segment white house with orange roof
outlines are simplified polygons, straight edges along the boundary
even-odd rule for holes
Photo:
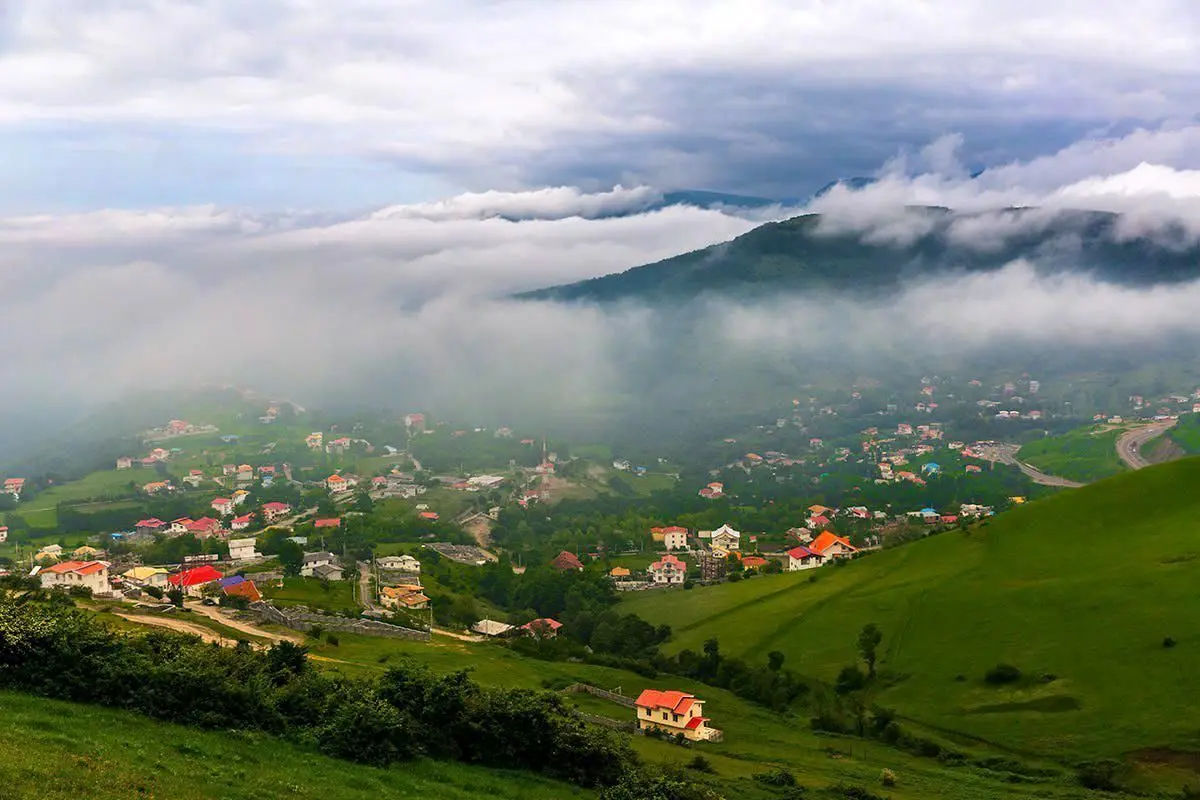
[[[345,477],[335,474],[328,477],[325,481],[325,486],[329,492],[339,492],[346,491],[350,489],[349,481]]]
[[[110,593],[108,563],[101,561],[65,561],[39,570],[36,574],[43,588],[65,588],[82,587],[88,589],[95,595],[106,595]]]
[[[829,531],[824,531],[819,535],[806,548],[812,552],[817,554],[826,559],[837,558],[848,558],[857,553],[858,549],[851,544],[848,538],[839,536]]]
[[[638,728],[643,731],[656,730],[673,735],[680,735],[691,741],[720,741],[721,732],[708,726],[709,719],[703,715],[703,701],[690,694],[678,691],[662,691],[646,688],[635,701]]]
[[[648,572],[653,583],[664,585],[681,585],[686,581],[687,564],[672,554],[667,554],[662,559],[649,565]]]

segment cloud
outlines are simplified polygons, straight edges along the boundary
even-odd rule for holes
[[[514,190],[547,184],[693,186],[793,195],[878,163],[900,145],[915,146],[946,130],[965,132],[964,156],[994,161],[1034,155],[1046,145],[1117,120],[1187,119],[1197,107],[1200,37],[1195,6],[1185,0],[995,4],[986,0],[854,0],[837,4],[764,0],[738,5],[670,0],[613,10],[595,3],[424,1],[399,5],[375,0],[346,0],[335,7],[301,0],[99,3],[88,0],[15,0],[0,21],[0,130],[38,137],[34,151],[46,155],[102,145],[92,162],[118,160],[138,166],[126,179],[148,182],[152,171],[179,169],[177,153],[214,147],[205,137],[229,137],[218,157],[223,166],[310,154],[324,160],[351,157],[411,174],[435,173],[461,188]],[[207,187],[217,197],[256,171],[233,169]],[[165,157],[145,164],[135,155],[162,145]],[[365,183],[382,177],[367,171],[355,180]]]

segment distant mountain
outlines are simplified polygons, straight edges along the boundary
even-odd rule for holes
[[[1049,216],[1039,209],[1014,209],[991,215],[962,215],[943,208],[911,208],[871,232],[839,231],[815,213],[763,225],[731,241],[603,277],[526,293],[521,298],[605,302],[627,299],[676,300],[707,294],[746,295],[815,290],[852,291],[862,294],[885,294],[916,278],[959,271],[980,272],[998,269],[1015,260],[1028,259],[1043,271],[1082,270],[1104,281],[1133,285],[1149,285],[1187,280],[1200,275],[1200,248],[1183,236],[1129,239],[1118,230],[1119,215],[1089,211],[1066,211]]]

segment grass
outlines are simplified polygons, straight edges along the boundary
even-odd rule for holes
[[[353,580],[323,582],[316,578],[295,577],[283,579],[283,589],[276,588],[274,582],[264,582],[258,586],[265,597],[281,607],[304,605],[314,609],[321,609],[335,613],[343,611],[358,611]]]
[[[1169,439],[1177,444],[1188,454],[1195,454],[1200,453],[1200,414],[1181,414],[1176,425],[1167,432],[1163,439]]]
[[[1102,425],[1084,427],[1059,436],[1051,436],[1028,443],[1020,449],[1018,456],[1021,460],[1046,473],[1084,482],[1088,482],[1119,474],[1127,469],[1116,454],[1116,442],[1126,429]]]
[[[759,661],[771,650],[783,651],[791,668],[831,681],[842,666],[856,662],[856,633],[867,622],[877,622],[885,633],[880,666],[883,681],[875,700],[929,726],[993,742],[1018,751],[1067,759],[1118,756],[1143,747],[1170,747],[1186,751],[1200,750],[1200,708],[1179,701],[1200,650],[1200,632],[1195,623],[1200,606],[1195,590],[1200,571],[1200,459],[1189,459],[1153,467],[1020,507],[966,533],[954,531],[834,567],[710,587],[626,597],[621,608],[675,629],[669,649],[699,648],[705,639],[716,635],[724,652]],[[999,663],[1015,664],[1028,677],[1011,687],[989,687],[982,680],[985,671]],[[1166,635],[1178,640],[1175,648],[1161,647]]]
[[[15,511],[21,514],[32,528],[54,528],[57,524],[57,507],[58,503],[94,499],[110,500],[137,497],[137,490],[128,486],[132,482],[139,486],[159,478],[154,470],[144,469],[117,470],[94,471],[78,481],[60,484],[47,489],[26,502],[22,502]]]
[[[125,800],[132,797],[169,797],[175,800],[202,800],[237,797],[247,800],[272,800],[283,797],[317,800],[348,800],[366,797],[422,797],[473,800],[480,798],[548,800],[571,796],[591,796],[588,792],[527,773],[489,769],[448,762],[422,761],[379,769],[336,760],[267,736],[247,733],[200,731],[153,720],[127,712],[42,699],[0,691],[0,738],[15,745],[0,749],[0,794],[7,800]]]

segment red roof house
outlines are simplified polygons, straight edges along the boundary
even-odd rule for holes
[[[200,587],[222,579],[223,574],[210,565],[204,565],[183,571],[168,576],[168,581],[172,586],[183,589],[189,593],[197,594]]]
[[[335,528],[340,527],[341,522],[340,518],[327,518],[325,519],[319,519],[315,520],[314,525],[315,528]]]
[[[552,638],[556,636],[558,631],[563,625],[562,623],[550,618],[539,618],[520,627],[529,634],[546,638]]]
[[[847,538],[838,536],[830,531],[824,531],[808,546],[809,550],[827,558],[842,558],[847,557],[857,552],[857,548],[853,546]]]
[[[583,565],[576,555],[567,551],[563,551],[551,562],[551,566],[560,571],[575,570],[583,570]]]
[[[702,741],[720,737],[720,732],[707,727],[708,718],[703,716],[703,701],[690,694],[678,691],[660,691],[652,689],[646,689],[640,694],[635,703],[639,729],[656,729],[673,734],[681,734],[689,740]]]

